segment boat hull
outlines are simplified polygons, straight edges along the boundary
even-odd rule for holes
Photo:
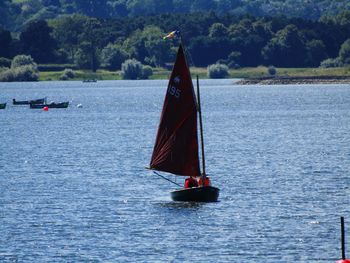
[[[187,188],[176,190],[171,192],[171,197],[173,201],[195,202],[217,202],[218,200],[219,193],[219,189],[215,187],[211,186],[202,186],[204,187],[199,187]]]
[[[58,103],[42,104],[30,104],[30,108],[33,109],[41,109],[45,107],[52,108],[67,108],[69,104],[69,102],[61,102],[63,103]]]
[[[42,98],[42,99],[31,100],[25,101],[15,101],[17,100],[13,99],[13,105],[21,105],[36,104],[44,104],[46,100],[46,98]]]
[[[0,103],[0,109],[5,109],[6,107],[6,103]]]

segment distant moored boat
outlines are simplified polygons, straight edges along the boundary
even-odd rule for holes
[[[42,104],[46,103],[46,96],[45,98],[30,100],[18,101],[15,99],[13,99],[13,105],[22,105],[37,104]]]
[[[63,102],[57,103],[53,102],[48,104],[32,104],[31,102],[30,107],[32,109],[41,109],[45,107],[52,108],[67,108],[69,104],[68,100],[67,102]]]
[[[0,109],[5,109],[6,107],[6,103],[0,103]]]

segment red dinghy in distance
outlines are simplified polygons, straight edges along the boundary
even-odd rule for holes
[[[198,139],[197,116],[198,109],[194,90],[190,73],[182,45],[180,45],[178,51],[176,59],[169,81],[155,143],[150,165],[150,169],[167,172],[180,176],[205,177],[204,158],[203,159],[203,174],[201,174],[198,150]],[[219,193],[219,189],[211,186],[200,186],[191,188],[184,188],[171,192],[171,196],[174,201],[188,201],[211,202],[217,201]]]

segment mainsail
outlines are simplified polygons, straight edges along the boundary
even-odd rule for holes
[[[177,175],[190,176],[196,177],[200,175],[198,151],[197,124],[197,105],[191,77],[182,45],[180,45],[178,51],[176,59],[169,81],[157,134],[156,140],[150,165],[151,169],[172,173]]]

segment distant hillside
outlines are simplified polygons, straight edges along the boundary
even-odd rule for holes
[[[106,18],[113,18],[130,17],[142,15],[154,15],[168,13],[190,13],[208,11],[212,11],[219,15],[228,14],[240,15],[247,14],[255,16],[276,16],[283,15],[289,17],[298,17],[309,20],[316,20],[325,15],[332,16],[344,10],[350,10],[350,0],[245,0],[195,0],[191,1],[187,0],[94,0],[90,1],[84,0],[0,0],[0,25],[13,32],[18,32],[22,30],[26,24],[34,20],[43,19],[50,19],[72,14],[77,13],[83,14],[91,17]]]

